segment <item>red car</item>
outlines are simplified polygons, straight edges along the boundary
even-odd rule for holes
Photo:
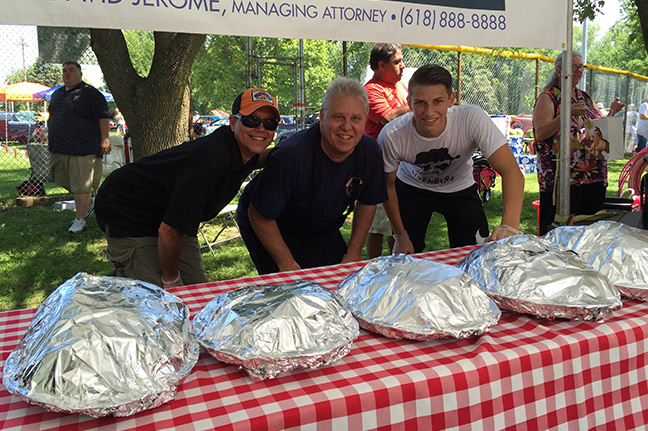
[[[515,116],[511,118],[511,128],[522,128],[525,136],[528,130],[532,130],[533,126],[532,117],[530,116],[525,116],[519,115],[521,116]]]
[[[40,133],[40,129],[44,123],[28,115],[22,113],[6,112],[0,112],[0,140],[5,141],[17,141],[19,144],[24,145],[30,141],[35,132]]]

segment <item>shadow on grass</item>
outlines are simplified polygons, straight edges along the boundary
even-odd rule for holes
[[[111,275],[113,271],[112,266],[105,258],[105,240],[93,217],[89,218],[86,229],[81,234],[70,234],[67,230],[75,214],[71,211],[60,211],[50,208],[11,208],[0,212],[0,235],[3,239],[0,243],[0,279],[3,280],[0,286],[0,309],[8,309],[27,308],[36,306],[62,283],[80,271],[98,275]]]

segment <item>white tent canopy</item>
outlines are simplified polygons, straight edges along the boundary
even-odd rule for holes
[[[566,24],[568,0],[457,0],[347,0],[343,2],[328,0],[293,1],[229,0],[4,0],[0,23],[68,27],[149,30],[176,32],[311,39],[378,42],[385,41],[414,44],[463,45],[564,49],[566,41]]]

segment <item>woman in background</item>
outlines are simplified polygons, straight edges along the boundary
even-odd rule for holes
[[[594,214],[603,208],[607,184],[607,160],[594,157],[589,150],[591,142],[586,136],[587,119],[603,117],[602,113],[586,92],[576,88],[582,76],[584,66],[580,55],[573,52],[572,63],[571,114],[570,153],[570,214]],[[562,93],[560,87],[562,80],[562,62],[563,52],[555,59],[554,70],[550,76],[542,94],[537,99],[533,114],[533,123],[537,161],[537,171],[540,194],[539,221],[539,235],[546,234],[549,226],[554,220],[556,209],[555,203],[556,189],[556,163],[559,155],[560,139],[560,109]],[[613,116],[625,106],[616,98],[611,104],[607,116]]]

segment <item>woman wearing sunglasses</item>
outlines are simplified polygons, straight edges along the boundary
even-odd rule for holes
[[[244,91],[234,102],[229,126],[222,126],[210,134],[138,160],[115,171],[104,182],[95,198],[95,211],[98,223],[107,236],[107,258],[112,261],[117,275],[146,281],[166,288],[187,284],[208,282],[202,263],[197,234],[200,223],[211,219],[234,198],[244,180],[258,164],[259,154],[271,144],[280,118],[276,100],[263,89],[255,88]]]

